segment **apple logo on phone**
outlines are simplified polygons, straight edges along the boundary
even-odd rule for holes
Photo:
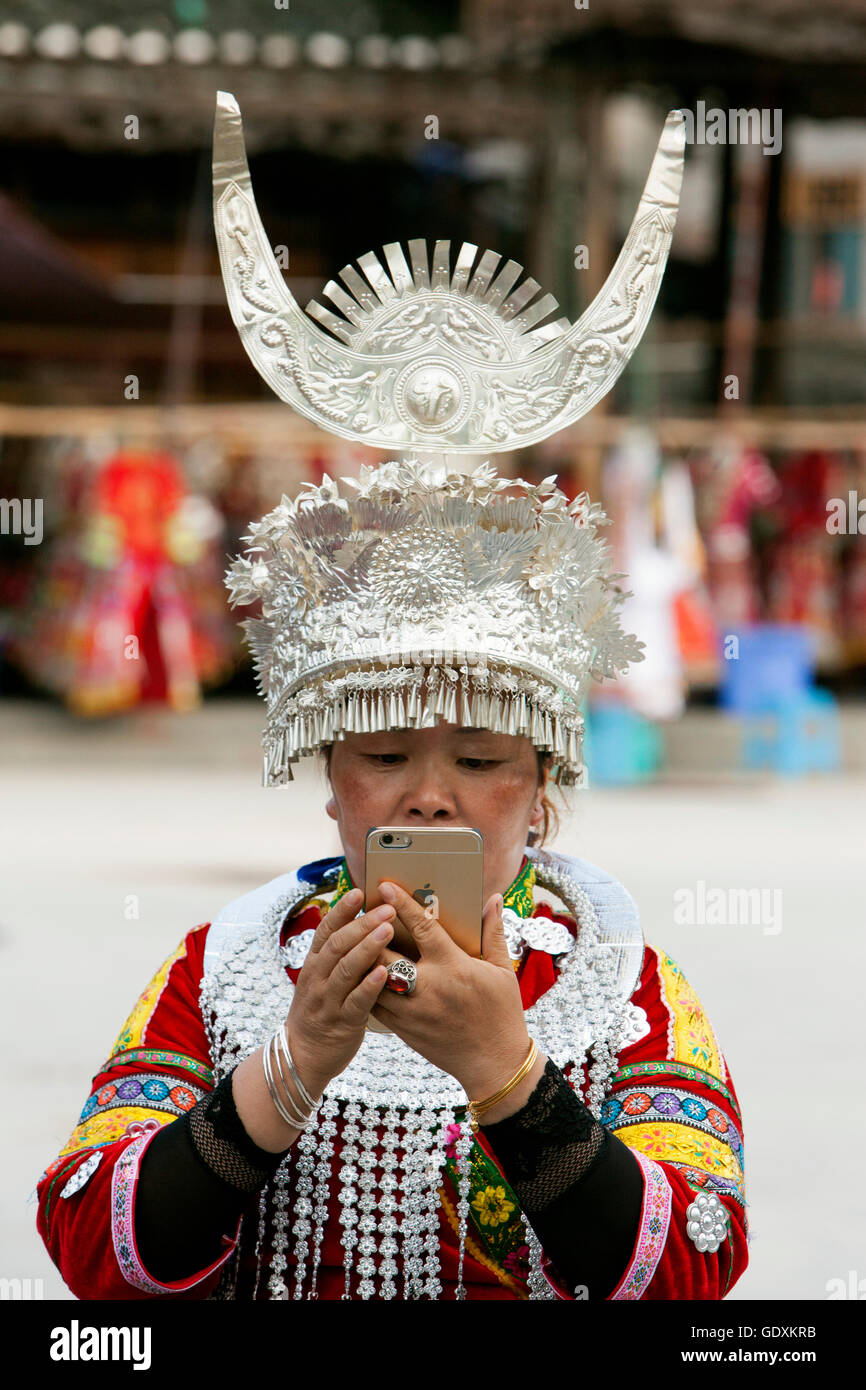
[[[416,889],[412,895],[413,899],[417,901],[424,909],[427,916],[436,916],[438,908],[438,901],[435,893],[428,881],[424,887]]]

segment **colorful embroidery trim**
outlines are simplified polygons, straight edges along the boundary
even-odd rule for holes
[[[704,1191],[711,1192],[736,1202],[745,1212],[748,1206],[736,1182],[710,1174],[681,1163],[672,1163],[681,1173],[690,1188],[697,1192]]]
[[[742,1123],[742,1116],[737,1103],[731,1092],[721,1081],[697,1067],[671,1060],[662,1063],[654,1061],[630,1064],[622,1067],[618,1070],[613,1080],[614,1085],[623,1080],[644,1076],[671,1074],[685,1079],[694,1081],[716,1091],[724,1096]]]
[[[110,1057],[102,1070],[104,1072],[118,1066],[138,1065],[143,1063],[153,1066],[170,1066],[189,1073],[205,1083],[207,1087],[212,1088],[214,1083],[213,1071],[211,1067],[185,1055],[169,1051],[156,1049],[132,1049],[115,1054]]]
[[[348,872],[347,862],[345,856],[341,861],[333,897],[333,903],[353,889],[354,885]]]
[[[93,1116],[76,1127],[61,1152],[60,1157],[73,1153],[83,1148],[98,1147],[113,1143],[125,1136],[129,1124],[153,1120],[160,1126],[173,1122],[176,1116],[161,1111],[139,1106],[121,1108],[113,1108]]]
[[[637,1123],[659,1120],[672,1120],[699,1129],[729,1144],[741,1167],[743,1163],[743,1142],[735,1126],[720,1109],[707,1103],[694,1093],[674,1088],[647,1086],[643,1088],[631,1088],[611,1096],[604,1102],[600,1115],[601,1123],[620,1132],[627,1126]]]
[[[142,1266],[138,1256],[134,1232],[134,1197],[140,1159],[151,1136],[144,1136],[131,1142],[116,1163],[112,1180],[111,1210],[112,1214],[112,1241],[120,1270],[125,1280],[132,1286],[146,1293],[157,1294],[165,1291],[165,1287],[152,1280]]]
[[[636,1157],[644,1174],[644,1195],[641,1214],[641,1221],[634,1254],[628,1268],[616,1289],[610,1296],[611,1301],[638,1300],[643,1297],[655,1273],[665,1246],[670,1220],[672,1197],[670,1185],[664,1171],[655,1163],[636,1152]]]
[[[526,1236],[522,1213],[516,1196],[497,1166],[476,1141],[470,1155],[470,1186],[469,1195],[470,1215],[483,1248],[495,1267],[511,1278],[525,1281],[528,1271]],[[451,1124],[446,1127],[444,1150],[446,1171],[456,1192],[459,1180],[455,1165],[456,1153],[455,1145],[461,1131],[460,1124]]]
[[[527,1284],[529,1269],[529,1249],[525,1243],[506,1257],[505,1266],[500,1266],[468,1232],[466,1238],[466,1253],[479,1264],[490,1271],[501,1285],[523,1300],[528,1300],[529,1296]],[[459,1223],[456,1207],[443,1187],[440,1191],[440,1206],[456,1236],[459,1232]]]
[[[158,1283],[145,1271],[138,1254],[134,1231],[134,1212],[135,1192],[141,1158],[152,1136],[148,1134],[134,1140],[127,1146],[115,1165],[112,1180],[111,1204],[112,1222],[112,1241],[119,1268],[125,1280],[133,1287],[151,1295],[185,1290],[193,1287],[226,1262],[236,1247],[236,1240],[231,1243],[223,1255],[205,1270],[190,1278],[169,1284]]]
[[[119,1052],[137,1047],[143,1042],[147,1026],[155,1010],[174,964],[186,956],[186,940],[184,939],[173,954],[165,961],[139,998],[117,1038],[111,1051],[112,1056]]]
[[[668,1054],[671,1059],[695,1065],[721,1080],[725,1081],[724,1064],[710,1024],[695,993],[674,961],[663,952],[658,951],[658,971],[663,997],[669,1010]]]
[[[536,875],[534,865],[528,860],[503,897],[503,906],[511,909],[524,919],[534,916],[533,890],[536,882]]]
[[[89,1097],[81,1113],[80,1122],[85,1122],[95,1115],[132,1104],[144,1104],[151,1110],[167,1111],[176,1116],[188,1112],[206,1094],[203,1090],[177,1081],[174,1077],[148,1073],[107,1082]]]
[[[743,1172],[736,1157],[728,1145],[699,1131],[678,1123],[641,1123],[613,1130],[619,1138],[634,1151],[658,1162],[672,1162],[689,1166],[733,1182],[739,1191],[743,1191]]]

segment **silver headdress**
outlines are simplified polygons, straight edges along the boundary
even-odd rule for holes
[[[432,726],[438,720],[527,736],[537,748],[552,751],[563,783],[581,781],[582,693],[590,675],[608,678],[640,656],[640,644],[620,629],[617,610],[623,598],[608,571],[607,548],[595,534],[605,515],[582,496],[571,505],[550,477],[537,486],[498,477],[486,463],[467,475],[407,460],[363,470],[345,499],[330,478],[283,502],[250,531],[248,554],[236,560],[227,576],[234,604],[261,600],[263,617],[245,622],[267,706],[264,778],[269,785],[290,780],[292,762],[349,732]]]
[[[538,485],[498,477],[486,463],[469,473],[415,458],[362,469],[347,499],[329,477],[281,504],[250,530],[248,548],[226,577],[234,604],[262,601],[262,618],[245,622],[267,711],[263,781],[271,786],[292,780],[291,764],[348,732],[429,726],[441,719],[525,736],[555,757],[559,782],[583,784],[581,700],[589,677],[611,677],[641,657],[641,644],[619,628],[620,593],[598,530],[608,519],[584,494],[571,505],[550,477]],[[684,119],[669,114],[633,224],[605,287],[578,322],[539,323],[557,307],[550,294],[531,304],[540,286],[532,279],[514,289],[523,267],[489,252],[464,243],[451,273],[448,241],[436,242],[431,270],[424,240],[409,241],[409,263],[398,242],[383,248],[390,276],[372,252],[346,268],[324,290],[342,317],[313,301],[301,312],[274,259],[254,202],[238,106],[230,94],[218,93],[214,142],[214,216],[221,261],[231,314],[253,363],[275,392],[302,414],[339,436],[374,446],[449,454],[499,452],[538,441],[578,419],[610,389],[642,337],[658,292],[675,224],[684,150]]]

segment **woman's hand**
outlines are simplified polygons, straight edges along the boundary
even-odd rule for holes
[[[484,907],[482,926],[482,959],[474,959],[456,945],[439,922],[398,885],[384,881],[380,887],[381,895],[395,905],[398,919],[412,936],[419,951],[417,984],[413,995],[399,995],[384,989],[371,1014],[432,1063],[456,1077],[471,1099],[484,1100],[506,1084],[525,1060],[530,1047],[518,984],[504,936],[501,895],[493,895]],[[390,963],[400,957],[386,950],[382,958]],[[538,1066],[529,1074],[536,1083]]]
[[[355,888],[340,899],[320,922],[296,985],[285,1028],[295,1064],[306,1089],[317,1098],[331,1079],[347,1067],[361,1044],[371,1007],[375,1004],[386,978],[386,967],[380,963],[383,952],[393,933],[394,908],[385,904],[355,919],[364,897],[361,891]]]
[[[296,985],[285,1029],[299,1077],[314,1099],[322,1093],[329,1081],[349,1064],[360,1046],[370,1011],[382,988],[387,969],[379,960],[393,933],[394,908],[385,905],[355,919],[364,898],[360,890],[352,890],[341,898],[321,920]],[[274,1107],[264,1078],[261,1048],[238,1065],[233,1076],[233,1094],[238,1114],[252,1141],[270,1152],[282,1152],[295,1142],[300,1130],[285,1124]],[[294,1105],[303,1110],[300,1097],[294,1094]]]

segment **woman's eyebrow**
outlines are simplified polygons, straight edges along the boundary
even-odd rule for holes
[[[486,740],[492,748],[498,748],[502,750],[502,744],[493,741],[498,739],[498,735],[491,730],[483,729],[472,729],[462,728],[456,731],[457,734],[465,734],[477,736],[486,736]]]

